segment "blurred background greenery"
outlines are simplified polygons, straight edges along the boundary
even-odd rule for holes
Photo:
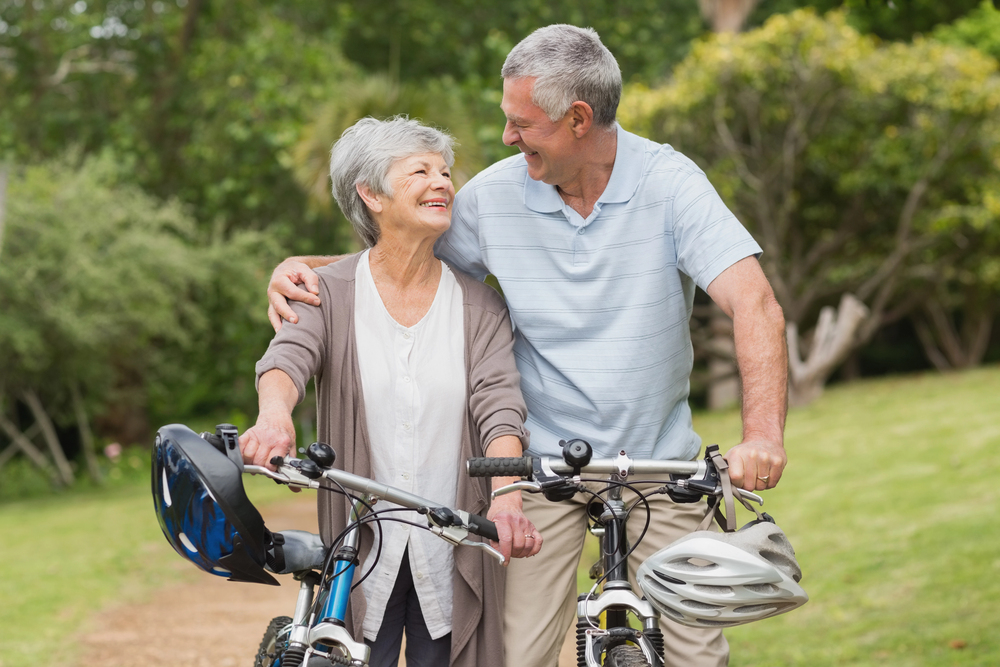
[[[620,62],[627,87],[619,115],[624,128],[675,146],[696,160],[765,249],[762,260],[790,324],[793,400],[807,404],[828,384],[874,375],[972,367],[1000,359],[1000,177],[1000,13],[991,2],[731,0],[511,0],[506,3],[332,0],[0,0],[0,502],[79,484],[108,484],[106,445],[147,447],[157,425],[169,422],[250,424],[256,407],[252,367],[270,339],[263,288],[274,264],[290,254],[337,254],[359,246],[329,197],[326,180],[328,147],[357,118],[405,113],[450,130],[460,141],[456,174],[459,185],[488,164],[513,153],[501,143],[500,68],[507,51],[536,27],[562,21],[596,28]],[[692,322],[697,358],[692,400],[699,406],[724,407],[737,397],[728,324],[700,293]],[[298,411],[304,441],[313,433],[309,400]]]

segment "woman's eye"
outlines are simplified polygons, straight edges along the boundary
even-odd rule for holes
[[[448,172],[442,172],[442,175],[445,177],[449,179],[451,178],[451,174]]]

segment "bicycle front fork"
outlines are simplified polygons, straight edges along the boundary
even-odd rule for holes
[[[578,667],[601,667],[601,658],[611,647],[628,641],[640,647],[648,664],[653,667],[663,667],[664,641],[659,625],[659,615],[648,601],[637,596],[628,581],[628,555],[630,550],[625,530],[628,514],[622,499],[621,486],[613,486],[600,516],[595,518],[602,529],[595,532],[601,540],[602,562],[601,573],[607,578],[600,595],[584,594],[578,597],[577,650]],[[642,626],[640,631],[629,626],[628,617],[630,613],[636,617]],[[599,622],[601,614],[605,614],[605,628],[600,628]]]

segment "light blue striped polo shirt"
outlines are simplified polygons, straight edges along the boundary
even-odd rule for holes
[[[470,180],[457,195],[451,228],[437,243],[437,256],[481,279],[491,272],[502,286],[515,329],[515,353],[529,414],[530,452],[537,455],[559,455],[558,440],[582,437],[594,446],[596,456],[613,456],[622,448],[635,457],[690,459],[697,455],[701,441],[693,429],[688,399],[693,358],[689,322],[696,284],[704,289],[728,266],[762,251],[693,162],[671,148],[619,129],[616,160],[608,185],[587,220],[562,201],[555,187],[528,178],[526,163],[520,154],[497,163]]]

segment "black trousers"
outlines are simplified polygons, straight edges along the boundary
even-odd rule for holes
[[[389,598],[381,626],[376,641],[364,640],[371,649],[370,667],[394,667],[398,665],[403,632],[407,633],[405,654],[407,667],[447,667],[450,661],[451,641],[450,633],[438,639],[431,639],[424,620],[413,581],[408,552],[404,552],[397,578]]]

